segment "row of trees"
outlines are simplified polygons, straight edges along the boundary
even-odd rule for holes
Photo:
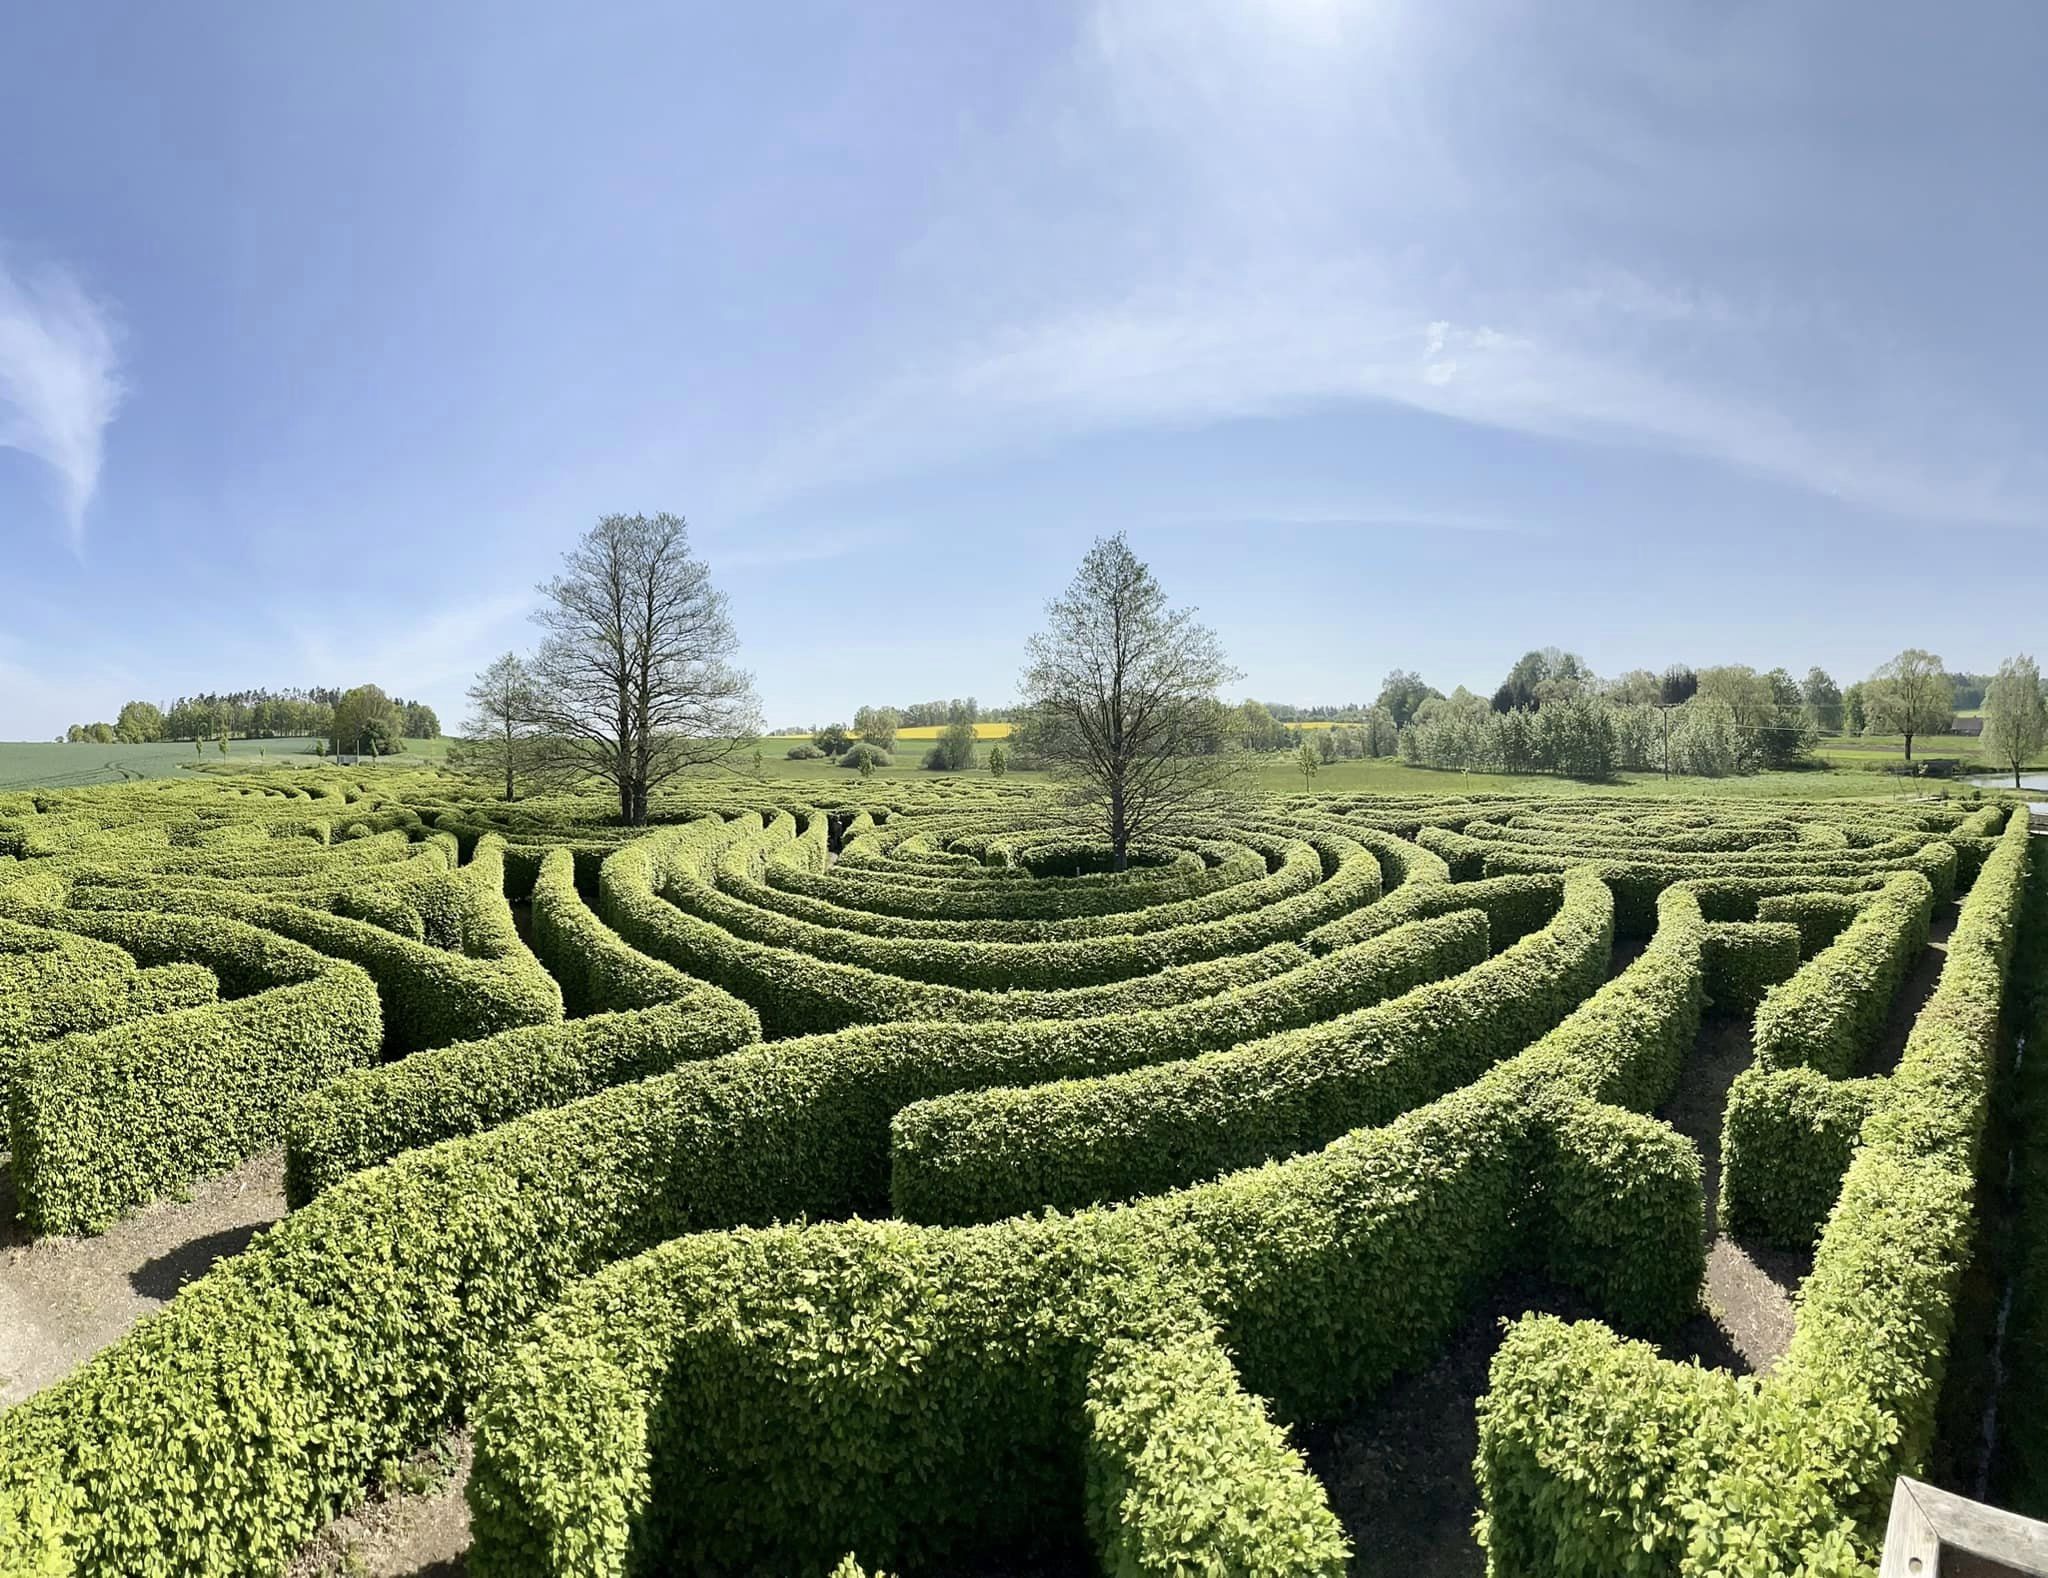
[[[377,750],[388,755],[405,739],[433,739],[441,733],[435,709],[422,702],[390,698],[375,686],[345,690],[329,688],[280,691],[255,690],[177,698],[165,708],[139,699],[124,704],[115,723],[73,724],[66,732],[66,741],[130,744],[234,738],[322,738],[348,749],[356,746],[358,717],[368,711],[362,692],[375,692]],[[353,712],[342,715],[349,698],[356,698]]]

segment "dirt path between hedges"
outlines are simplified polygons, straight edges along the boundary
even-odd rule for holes
[[[284,1216],[282,1152],[272,1152],[194,1186],[190,1202],[159,1202],[130,1215],[99,1237],[27,1240],[17,1220],[12,1173],[0,1155],[0,1408],[15,1403],[61,1378],[167,1302],[179,1289],[220,1259],[243,1250],[259,1230]]]
[[[1936,908],[1932,914],[1928,944],[1905,977],[1895,995],[1883,1035],[1858,1074],[1887,1075],[1895,1071],[1916,1018],[1934,990],[1946,961],[1948,943],[1959,915],[1960,901],[1954,901]]]

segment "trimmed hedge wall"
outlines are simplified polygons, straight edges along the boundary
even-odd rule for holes
[[[1103,1572],[1118,1575],[1228,1574],[1259,1578],[1341,1578],[1348,1570],[1349,1544],[1301,1455],[1269,1418],[1263,1404],[1244,1390],[1216,1331],[1194,1330],[1170,1335],[1118,1338],[1104,1344],[1089,1374],[1084,1407],[1088,1426],[1084,1463],[1086,1520]]]
[[[577,1276],[690,1230],[879,1208],[886,1188],[888,1116],[907,1100],[941,1088],[910,1027],[881,1027],[713,1059],[402,1157],[339,1182],[57,1386],[0,1416],[0,1490],[61,1479],[79,1492],[77,1560],[89,1572],[167,1558],[224,1573],[270,1572],[388,1459],[417,1449],[463,1412],[510,1334]],[[1265,1356],[1247,1383],[1296,1418],[1367,1392],[1395,1369],[1425,1361],[1489,1278],[1532,1243],[1510,1218],[1528,1197],[1526,1156],[1503,1137],[1526,1133],[1550,1086],[1586,1094],[1658,1089],[1698,1020],[1700,925],[1696,900],[1672,894],[1667,923],[1644,955],[1539,1046],[1472,1090],[1314,1156],[1108,1216],[1133,1221],[1209,1198],[1218,1225],[1243,1217],[1245,1284],[1269,1290],[1231,1322],[1230,1341]],[[1668,1252],[1699,1256],[1697,1222],[1675,1201]],[[1331,1348],[1316,1310],[1354,1311],[1365,1324]],[[266,1432],[252,1439],[236,1397],[262,1397]],[[1347,1177],[1371,1208],[1335,1211],[1333,1186]],[[1412,1298],[1417,1318],[1391,1326],[1368,1316]],[[1415,1176],[1433,1179],[1425,1200],[1407,1189]],[[956,1025],[950,1035],[1007,1028]]]
[[[1481,1403],[1481,1536],[1495,1578],[1544,1573],[1804,1574],[1838,1578],[1866,1574],[1874,1562],[1894,1476],[1919,1470],[1930,1443],[1961,1276],[1971,1254],[1974,1172],[1997,1054],[2001,1004],[2030,859],[2025,815],[2013,817],[1962,908],[1939,983],[1861,1134],[1802,1293],[1792,1347],[1765,1382],[1670,1363],[1594,1324],[1528,1318],[1514,1327],[1493,1361],[1490,1395]]]
[[[1809,1067],[1768,1071],[1751,1067],[1738,1075],[1730,1090],[1723,1127],[1721,1218],[1725,1232],[1787,1248],[1809,1248],[1815,1243],[1836,1199],[1865,1121],[1883,1097],[1887,1082],[1880,1079],[1832,1079]]]
[[[589,908],[576,888],[575,856],[570,849],[551,850],[540,864],[531,890],[533,950],[561,987],[566,1012],[575,1016],[648,1007],[681,1000],[695,993],[716,992],[663,962],[644,955],[615,935]]]
[[[1739,1015],[1753,1011],[1771,988],[1791,977],[1800,966],[1800,932],[1787,922],[1711,922],[1707,930],[1705,957],[1707,1003],[1714,1014]]]
[[[1380,1123],[1464,1083],[1557,1025],[1605,979],[1611,947],[1612,899],[1597,878],[1574,878],[1552,924],[1488,961],[1384,1004],[1195,1059],[1097,1078],[955,1094],[907,1106],[892,1123],[892,1206],[907,1220],[940,1223],[980,1221],[1046,1206],[1062,1209],[1140,1196],[1318,1146],[1347,1130]],[[1465,913],[1414,924],[1425,935],[1464,919],[1484,947],[1483,918]]]
[[[254,994],[35,1044],[18,1055],[7,1103],[12,1163],[22,1218],[36,1234],[100,1232],[130,1207],[178,1191],[200,1176],[232,1166],[281,1139],[289,1100],[374,1057],[382,1035],[376,989],[361,970],[233,921],[137,913],[63,911],[51,916],[55,924],[118,945],[137,958],[202,959],[232,991]]]
[[[1064,991],[979,991],[912,981],[743,939],[677,908],[655,890],[659,871],[682,851],[701,859],[709,846],[745,835],[745,829],[710,820],[656,833],[609,856],[601,872],[600,914],[631,945],[755,1004],[771,1037],[793,1035],[885,1020],[1090,1018],[1190,1001],[1269,978],[1304,963],[1305,952],[1294,943],[1277,943],[1246,955],[1179,966],[1135,979]]]
[[[530,1112],[558,1106],[607,1087],[665,1072],[684,1062],[713,1057],[759,1042],[759,1020],[752,1009],[721,991],[693,985],[684,1001],[639,1011],[600,1014],[559,1026],[529,1026],[478,1041],[416,1053],[396,1062],[350,1073],[294,1101],[284,1127],[286,1199],[295,1209],[347,1176],[416,1148],[461,1135],[474,1134]]]
[[[139,913],[149,911],[218,916],[239,920],[360,966],[375,980],[384,1007],[387,1046],[398,1053],[483,1036],[520,1025],[558,1021],[564,1014],[560,989],[518,937],[502,889],[501,841],[495,835],[479,843],[476,861],[464,869],[464,952],[449,952],[400,936],[372,923],[231,890],[77,888],[76,901],[112,912]]]
[[[1871,900],[1868,893],[1806,892],[1765,896],[1756,905],[1759,920],[1790,922],[1800,931],[1802,958],[1812,958],[1834,941]]]
[[[1928,939],[1933,892],[1918,874],[1905,873],[1890,877],[1837,939],[1766,996],[1757,1011],[1753,1033],[1756,1067],[1769,1070],[1808,1065],[1833,1078],[1848,1078],[1880,1039],[1896,993]]]
[[[1633,1317],[1666,1326],[1695,1308],[1704,1260],[1697,1153],[1665,1126],[1619,1113],[1587,1143],[1585,1089],[1665,1084],[1699,1011],[1697,901],[1676,895],[1672,932],[1539,1047],[1386,1128],[1354,1131],[1322,1151],[1125,1207],[952,1230],[860,1222],[677,1238],[576,1288],[499,1371],[475,1416],[474,1561],[480,1574],[601,1573],[701,1565],[786,1570],[826,1565],[845,1542],[888,1559],[943,1561],[982,1545],[1022,1554],[1045,1540],[1044,1507],[1076,1504],[1081,1478],[1073,1421],[1093,1358],[1142,1305],[1186,1297],[1220,1314],[1248,1390],[1268,1396],[1283,1419],[1316,1417],[1368,1395],[1398,1371],[1425,1361],[1494,1276],[1533,1259],[1564,1276],[1587,1273]],[[1216,1477],[1259,1482],[1256,1466],[1232,1465]],[[1528,1182],[1554,1163],[1560,1178],[1532,1195]]]

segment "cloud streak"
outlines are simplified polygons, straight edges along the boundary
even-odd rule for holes
[[[986,306],[913,323],[898,359],[764,462],[764,493],[800,493],[1098,433],[1290,417],[1303,411],[1387,405],[1565,444],[1681,455],[1894,519],[2038,524],[2048,476],[2007,420],[1997,361],[1947,367],[1911,334],[1942,306],[1868,268],[1851,241],[1830,235],[1816,266],[1796,273],[1696,238],[1756,231],[1755,205],[1788,222],[1805,214],[1806,188],[1778,186],[1740,118],[1699,131],[1684,109],[1702,92],[1684,48],[1645,49],[1614,38],[1588,6],[1570,43],[1522,36],[1491,0],[1446,12],[1404,0],[1097,0],[1044,112],[1022,122],[1067,126],[1063,146],[1020,131],[1017,147],[989,152],[993,214],[967,205],[909,255],[935,278],[1009,279],[1011,256],[1032,259],[1030,289],[988,290]],[[1057,168],[1060,203],[1033,218],[1016,216],[1002,160]],[[1828,151],[1811,124],[1781,112],[1763,127],[1814,163]],[[1748,38],[1744,61],[1804,39]],[[1724,165],[1758,174],[1742,186],[1717,178]]]
[[[107,310],[91,298],[67,270],[53,266],[19,274],[0,260],[0,446],[22,451],[46,463],[56,472],[67,527],[74,549],[82,545],[87,511],[100,479],[105,431],[116,413],[124,392],[119,372],[116,329]]]

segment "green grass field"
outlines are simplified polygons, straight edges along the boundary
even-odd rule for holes
[[[1658,795],[1806,799],[1924,795],[1965,788],[1960,783],[1897,778],[1874,771],[1816,769],[1716,779],[1627,773],[1606,784],[1592,784],[1543,774],[1517,775],[1453,772],[1407,766],[1394,758],[1340,760],[1323,766],[1305,783],[1293,752],[1262,754],[1251,772],[1256,786],[1269,792],[1430,794],[1531,793],[1564,796],[1628,791]],[[858,780],[858,774],[829,760],[791,761],[785,755],[794,737],[762,742],[762,777],[779,782],[812,782],[823,788]],[[892,767],[876,771],[879,779],[921,778],[924,742],[899,743]],[[1042,782],[1038,773],[1017,773],[1015,782]],[[977,756],[977,770],[985,775],[986,745]]]
[[[27,742],[0,742],[0,791],[52,789],[172,776],[195,766],[225,762],[238,768],[269,764],[317,766],[311,738],[230,741],[225,759],[211,741],[196,752],[192,742],[168,742],[142,745]],[[409,740],[396,764],[438,765],[445,761],[450,740]]]
[[[1817,754],[1824,768],[1720,779],[1624,774],[1608,784],[1590,784],[1548,776],[1451,772],[1409,767],[1393,758],[1344,760],[1321,766],[1305,787],[1318,793],[1545,793],[1559,796],[1632,791],[1655,794],[1804,799],[1939,793],[1940,781],[1898,779],[1881,770],[1903,758],[1903,741],[1893,736],[1826,740]],[[212,743],[196,753],[189,742],[142,745],[108,745],[0,742],[0,791],[50,789],[172,776],[195,766],[220,765],[224,759]],[[824,790],[857,780],[858,774],[829,760],[790,761],[785,754],[795,737],[763,740],[761,776],[779,782],[812,782]],[[317,766],[310,739],[231,740],[226,762],[237,769],[263,765]],[[1255,784],[1269,792],[1299,792],[1305,784],[1292,752],[1275,752],[1261,757],[1252,771]],[[1937,737],[1916,742],[1915,756],[1961,758],[1969,771],[1994,772],[2001,766],[1984,757],[1975,738]],[[882,779],[917,779],[926,776],[920,765],[928,741],[900,739],[893,766],[876,772]],[[399,767],[444,765],[453,740],[408,741],[404,752],[386,764]],[[976,772],[986,773],[987,742],[978,751]],[[1024,773],[1016,781],[1039,782],[1036,773]]]

